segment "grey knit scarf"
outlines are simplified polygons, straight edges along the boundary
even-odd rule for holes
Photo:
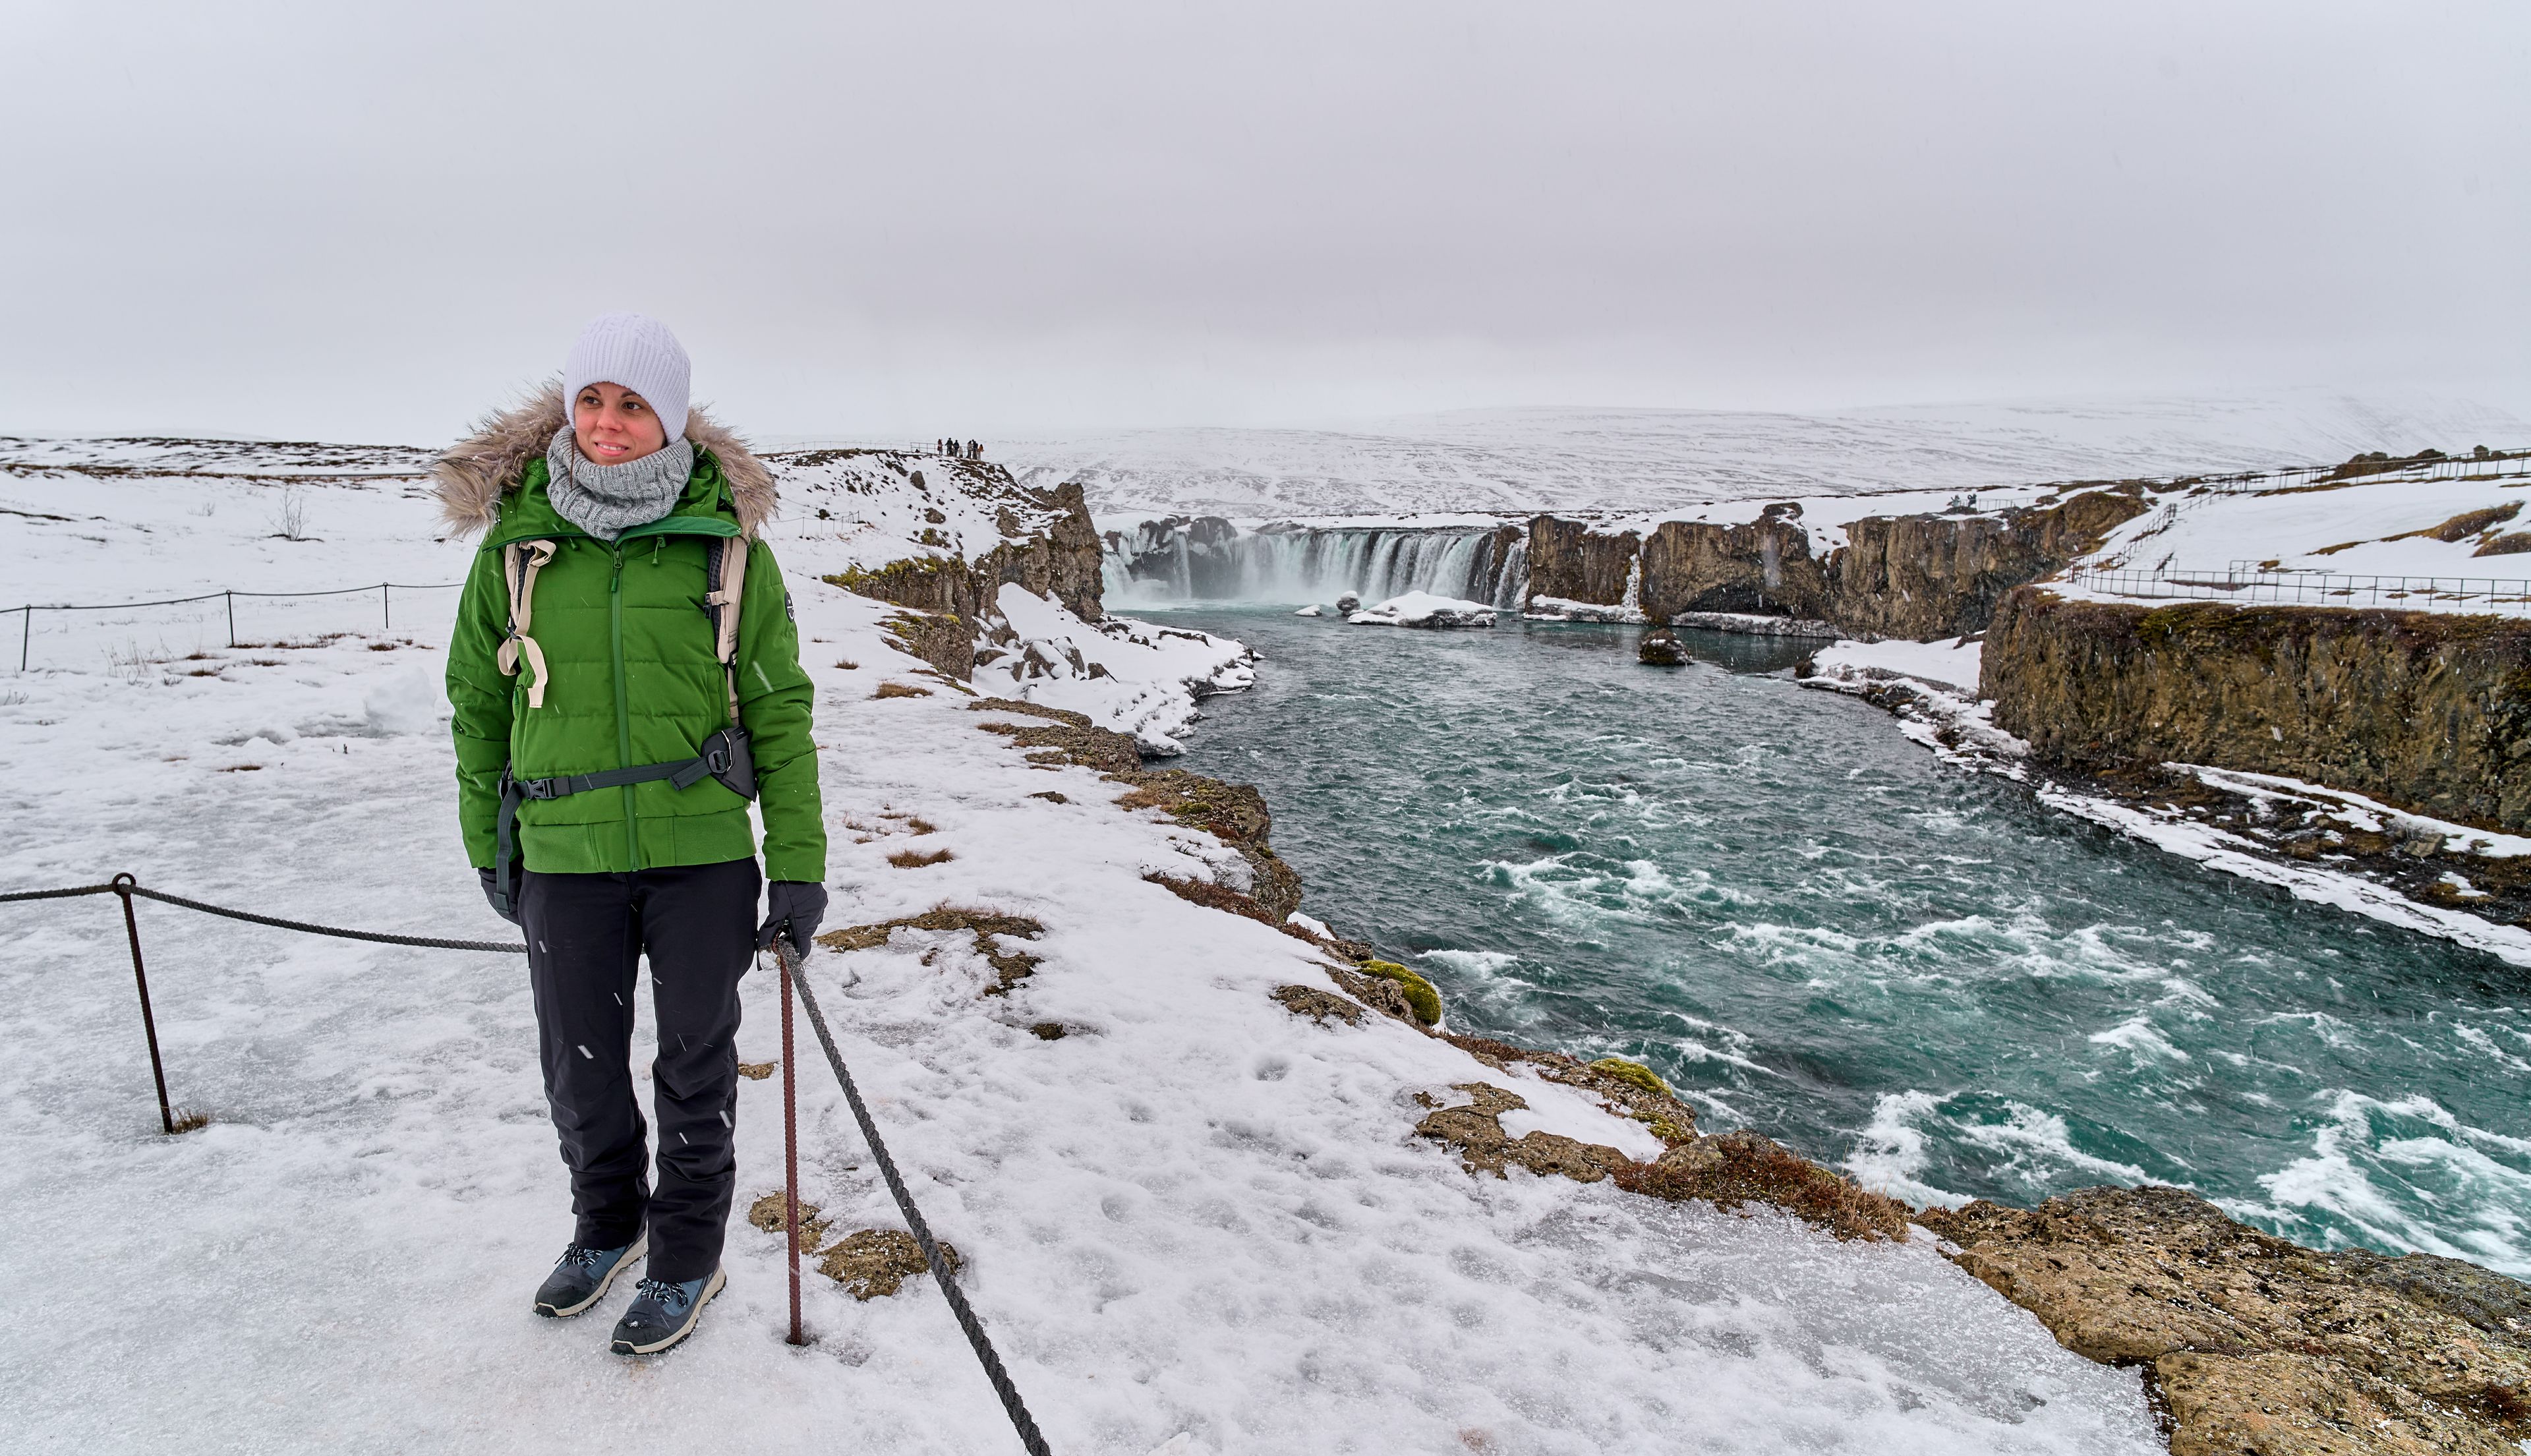
[[[547,452],[549,499],[559,515],[600,539],[612,541],[627,530],[667,516],[687,486],[694,463],[694,448],[690,440],[680,439],[651,454],[626,464],[607,466],[591,464],[578,452],[573,429],[567,424],[555,433]]]

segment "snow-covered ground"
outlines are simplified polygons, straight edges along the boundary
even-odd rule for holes
[[[2306,390],[2227,397],[2011,401],[1792,414],[1609,409],[1487,410],[1347,422],[1321,429],[1157,429],[993,443],[990,453],[1027,475],[1084,480],[1095,510],[1119,516],[1206,514],[1252,520],[1473,511],[1665,512],[1703,501],[1814,496],[1910,488],[1954,491],[2061,479],[2142,476],[2335,461],[2363,451],[2464,450],[2531,442],[2531,420],[2513,409],[2441,396]]]
[[[879,949],[818,955],[809,971],[929,1220],[969,1260],[964,1282],[1058,1451],[2158,1451],[2137,1377],[2080,1360],[1930,1247],[1838,1245],[1772,1211],[1736,1216],[1527,1174],[1479,1178],[1410,1132],[1427,1096],[1503,1075],[1392,1021],[1322,1030],[1267,998],[1278,983],[1328,984],[1308,944],[1172,895],[1143,875],[1235,873],[1224,847],[1153,812],[1125,812],[1096,772],[1034,764],[885,636],[887,608],[816,580],[872,557],[918,503],[893,492],[865,515],[803,487],[775,532],[817,691],[837,924],[880,922],[946,904],[1037,918],[1036,974],[1001,998],[966,935],[901,930]],[[208,1128],[160,1137],[112,902],[95,899],[6,907],[0,1141],[7,1445],[29,1450],[364,1451],[641,1448],[1002,1452],[1015,1442],[928,1278],[866,1304],[809,1275],[810,1348],[785,1347],[779,1239],[734,1225],[728,1288],[687,1348],[640,1365],[604,1353],[605,1319],[537,1320],[527,1300],[571,1223],[536,1076],[529,992],[516,958],[318,940],[142,903],[140,913],[174,1092]],[[503,939],[459,853],[439,679],[444,607],[386,630],[359,621],[329,640],[127,622],[114,651],[67,637],[0,687],[0,768],[10,785],[0,888],[88,883],[122,868],[172,891],[290,917],[407,932]],[[36,600],[131,600],[250,582],[272,589],[456,579],[466,558],[405,483],[306,485],[304,540],[275,538],[276,482],[16,471],[0,486],[0,538]],[[1142,647],[1004,595],[1004,616],[1045,657],[1071,644],[1108,676],[1015,677],[1012,687],[1091,702],[1234,668],[1220,648],[1147,630]],[[898,1222],[815,1051],[799,1066],[805,1190],[841,1231]],[[740,1201],[779,1186],[778,1079],[742,1085]],[[1518,1078],[1547,1127],[1600,1142],[1638,1137],[1636,1126]],[[770,975],[750,978],[743,1057],[776,1054]]]

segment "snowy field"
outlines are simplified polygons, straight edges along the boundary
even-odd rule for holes
[[[1919,1239],[1904,1246],[1840,1246],[1773,1212],[1738,1217],[1529,1175],[1477,1178],[1411,1133],[1424,1094],[1504,1075],[1392,1022],[1322,1031],[1266,997],[1281,982],[1327,983],[1304,943],[1146,884],[1146,871],[1237,876],[1235,857],[1153,812],[1127,813],[1093,771],[1035,766],[881,635],[888,609],[815,581],[872,556],[873,524],[921,514],[910,498],[807,489],[772,536],[790,580],[818,698],[837,925],[964,905],[1041,920],[1037,974],[1002,998],[964,935],[916,932],[810,967],[842,1043],[934,1228],[970,1260],[965,1283],[1058,1452],[1550,1451],[2159,1451],[2135,1374],[2082,1362]],[[7,907],[6,1032],[1,1349],[13,1450],[351,1451],[639,1448],[997,1453],[1017,1445],[928,1278],[867,1304],[809,1274],[810,1348],[785,1347],[779,1239],[736,1223],[726,1291],[687,1348],[646,1364],[604,1353],[607,1319],[535,1319],[527,1299],[572,1225],[534,1065],[532,1011],[520,960],[299,937],[143,902],[140,914],[174,1093],[210,1126],[161,1138],[112,902]],[[387,630],[360,620],[302,635],[142,622],[58,639],[0,690],[0,764],[10,783],[0,887],[89,883],[122,868],[170,891],[285,916],[411,933],[505,939],[461,858],[439,678],[444,608]],[[0,533],[37,600],[129,600],[233,585],[277,589],[457,579],[465,560],[408,480],[304,484],[302,540],[275,531],[287,486],[267,478],[67,474],[74,449],[0,478]],[[1010,680],[1123,725],[1243,671],[1235,645],[1129,627],[1105,633],[1004,596],[1015,633],[1058,659],[1069,643],[1105,669]],[[898,1221],[815,1052],[800,1067],[805,1190],[842,1232]],[[779,1185],[779,1080],[742,1084],[740,1204]],[[1523,1080],[1543,1125],[1598,1142],[1636,1137],[1635,1126]],[[744,1058],[776,1055],[770,975],[749,978]],[[887,858],[910,848],[952,858],[908,869]]]
[[[1799,414],[1581,409],[1490,410],[1345,422],[1321,429],[1159,429],[992,443],[989,454],[1042,479],[1081,478],[1101,516],[1215,515],[1248,520],[1541,510],[1660,513],[1707,501],[1818,496],[1899,489],[1971,490],[2038,481],[2248,470],[2342,460],[2359,451],[2492,448],[2531,442],[2531,420],[2515,409],[2436,396],[2297,391],[2228,397],[2012,401]]]

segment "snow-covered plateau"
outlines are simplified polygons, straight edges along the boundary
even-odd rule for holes
[[[1323,944],[1188,900],[1155,879],[1242,885],[1242,857],[1161,810],[1119,807],[1116,783],[1012,741],[1042,722],[976,695],[1029,700],[1160,745],[1188,730],[1200,695],[1239,688],[1247,654],[1224,639],[1080,615],[1015,588],[997,593],[1002,656],[957,684],[907,651],[895,609],[820,579],[1022,538],[1035,524],[961,501],[946,461],[869,456],[784,463],[787,513],[772,530],[818,696],[836,926],[913,919],[940,907],[1036,921],[1033,973],[1005,986],[982,936],[906,926],[812,959],[808,972],[900,1165],[1054,1449],[1067,1452],[2153,1451],[2163,1448],[2136,1371],[2093,1363],[1940,1256],[1933,1240],[1845,1244],[1761,1204],[1733,1213],[1527,1171],[1479,1176],[1414,1128],[1485,1083],[1525,1096],[1528,1132],[1640,1149],[1645,1129],[1584,1095],[1383,1017],[1307,1019],[1272,996],[1285,985],[1335,992]],[[727,1289],[689,1345],[653,1363],[609,1356],[599,1325],[534,1318],[528,1298],[572,1223],[537,1074],[527,978],[514,957],[315,939],[142,902],[138,919],[173,1094],[208,1125],[162,1137],[113,902],[90,899],[8,907],[1,1250],[7,1444],[20,1449],[1003,1451],[1016,1442],[929,1278],[865,1303],[812,1271],[806,1348],[785,1345],[781,1238],[735,1224]],[[344,596],[27,616],[28,668],[0,687],[8,812],[0,889],[87,884],[126,869],[149,886],[267,914],[408,934],[506,939],[463,863],[439,675],[464,544],[441,540],[412,454],[158,442],[8,442],[0,532],[27,599],[66,605],[341,588]],[[803,1193],[836,1231],[901,1224],[815,1050],[798,1065]],[[781,1184],[780,1079],[742,1086],[740,1205]],[[774,1060],[778,1022],[771,973],[749,978],[742,1059]]]
[[[1871,408],[1807,414],[1626,409],[1498,409],[1346,421],[1319,429],[1148,429],[996,443],[992,451],[1029,478],[1081,480],[1099,516],[1212,515],[1253,520],[1541,511],[1661,512],[1704,501],[1798,497],[1915,488],[1952,492],[2050,480],[2247,470],[2340,459],[2357,452],[2531,440],[2531,420],[2507,407],[2411,393],[2298,390],[2225,396],[2055,399]]]

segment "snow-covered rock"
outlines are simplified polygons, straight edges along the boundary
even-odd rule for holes
[[[1375,625],[1434,629],[1493,627],[1497,609],[1485,603],[1441,596],[1423,591],[1410,591],[1381,601],[1369,608],[1351,614],[1347,620],[1354,625]]]

